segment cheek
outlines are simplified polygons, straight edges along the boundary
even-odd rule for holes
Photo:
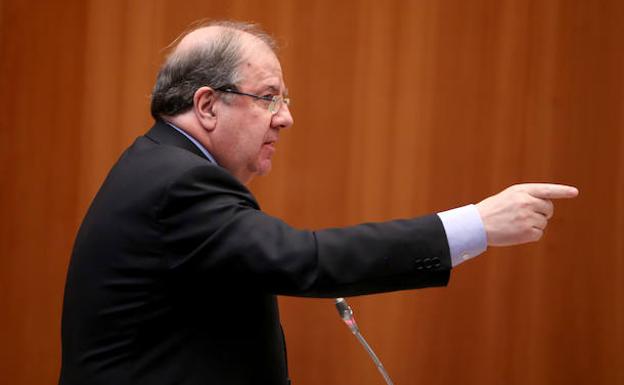
[[[270,158],[274,151],[273,147],[264,145],[270,133],[270,122],[266,122],[265,116],[253,114],[243,119],[241,115],[228,117],[230,118],[224,126],[224,130],[221,143],[227,150],[227,157],[237,164],[246,163],[248,168],[257,168],[262,167],[261,162]]]

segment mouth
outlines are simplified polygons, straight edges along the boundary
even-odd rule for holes
[[[269,154],[273,154],[276,150],[276,141],[274,140],[270,140],[272,141],[266,141],[263,143],[263,147]]]

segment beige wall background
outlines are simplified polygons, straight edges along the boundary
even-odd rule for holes
[[[561,203],[542,243],[494,250],[454,270],[449,287],[356,298],[351,301],[362,329],[397,384],[624,384],[624,105],[624,3],[618,0],[520,0],[318,1],[94,0],[36,1],[0,0],[0,290],[0,384],[55,384],[60,364],[60,314],[66,268],[75,232],[88,205],[107,172],[122,150],[152,125],[148,110],[150,90],[163,55],[163,48],[193,21],[202,18],[233,18],[259,22],[279,39],[283,48],[281,58],[293,100],[294,127],[282,136],[272,175],[254,181],[252,188],[265,210],[300,228],[315,228],[418,215],[474,202],[511,184],[524,181],[555,181],[579,186],[581,197]],[[288,342],[290,370],[295,384],[383,384],[374,367],[327,300],[281,298],[282,317]]]

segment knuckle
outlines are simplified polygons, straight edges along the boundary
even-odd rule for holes
[[[529,209],[533,206],[532,205],[529,199],[525,196],[521,196],[519,200],[519,207],[523,209]]]
[[[528,210],[519,210],[517,214],[518,219],[521,221],[524,226],[526,226],[530,227],[532,224],[532,219],[531,212]]]
[[[523,191],[519,191],[517,192],[516,193],[517,198],[520,202],[527,203],[532,203],[533,201],[531,195]]]
[[[553,202],[550,202],[548,214],[549,214],[549,217],[552,217],[553,216],[555,211],[554,206],[552,203]]]

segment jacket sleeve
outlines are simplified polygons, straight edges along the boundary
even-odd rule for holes
[[[417,218],[314,231],[298,230],[281,221],[262,212],[250,192],[226,171],[212,165],[196,167],[188,171],[169,186],[156,210],[156,215],[163,233],[162,240],[166,256],[168,273],[223,289],[250,289],[275,294],[322,297],[350,296],[415,288],[447,285],[451,268],[448,245],[442,224],[436,214]]]

